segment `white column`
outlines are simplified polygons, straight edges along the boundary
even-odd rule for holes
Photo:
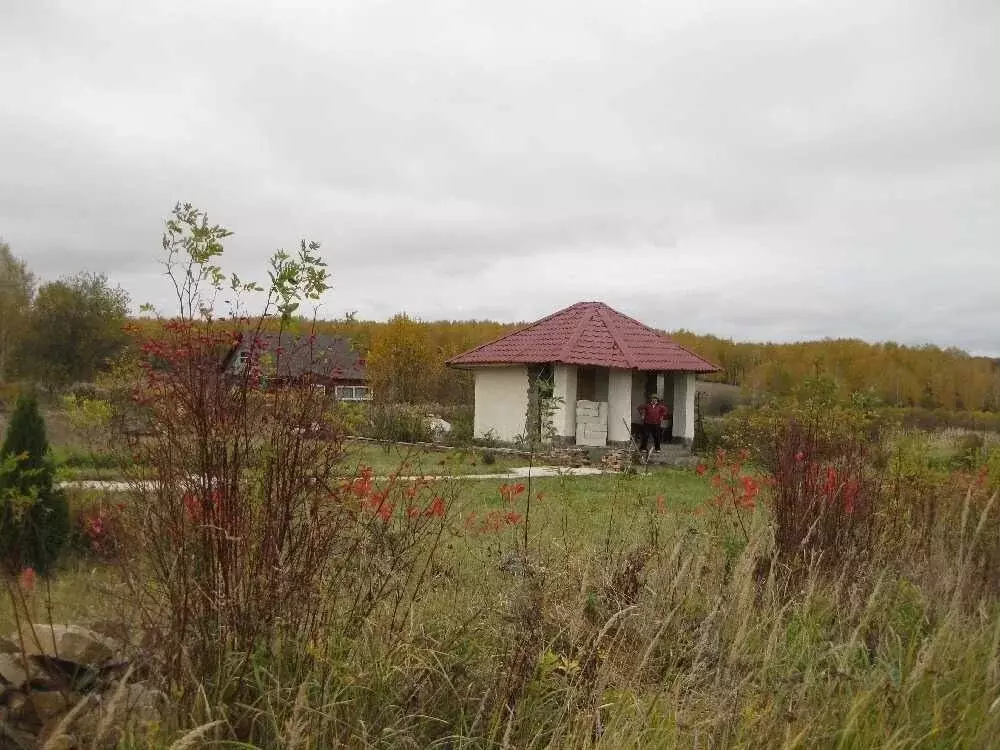
[[[609,373],[608,404],[608,440],[612,442],[626,442],[630,440],[633,416],[631,412],[632,408],[632,380],[633,374],[631,370],[610,369]]]
[[[673,373],[674,392],[673,403],[673,428],[672,433],[674,438],[679,438],[689,444],[694,438],[695,399],[696,387],[695,373]]]
[[[560,365],[556,364],[554,368],[553,376],[554,382],[554,389],[553,393],[556,403],[552,418],[555,434],[560,437],[575,437],[576,433],[577,372],[576,366]]]

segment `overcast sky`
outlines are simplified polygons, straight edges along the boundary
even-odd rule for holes
[[[168,289],[157,262],[163,220],[176,200],[190,200],[236,233],[227,246],[227,268],[260,278],[265,256],[304,237],[321,241],[336,283],[320,315],[385,318],[401,309],[423,318],[532,319],[579,300],[601,300],[652,325],[758,340],[788,340],[828,336],[956,345],[978,353],[1000,354],[1000,3],[995,0],[690,0],[330,0],[307,2],[248,0],[0,0],[0,234],[43,280],[85,269],[106,273],[140,301],[169,309]]]

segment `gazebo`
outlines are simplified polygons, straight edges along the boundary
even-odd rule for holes
[[[673,414],[672,440],[689,444],[694,436],[696,374],[718,372],[718,367],[651,328],[601,302],[579,302],[509,334],[450,359],[448,366],[473,370],[475,383],[474,435],[480,439],[491,434],[501,441],[514,441],[530,432],[531,410],[540,391],[553,396],[552,426],[557,443],[592,446],[627,443],[638,408],[652,392],[658,394]]]

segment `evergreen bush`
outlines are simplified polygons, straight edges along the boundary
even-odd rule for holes
[[[0,452],[0,563],[10,575],[29,567],[43,575],[51,572],[68,538],[70,527],[67,499],[54,485],[54,468],[48,456],[49,447],[44,419],[39,410],[37,399],[32,395],[20,395],[14,410]]]

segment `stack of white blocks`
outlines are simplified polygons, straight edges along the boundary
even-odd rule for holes
[[[608,428],[608,403],[583,400],[578,400],[576,406],[576,445],[595,446],[605,446],[607,442]]]

